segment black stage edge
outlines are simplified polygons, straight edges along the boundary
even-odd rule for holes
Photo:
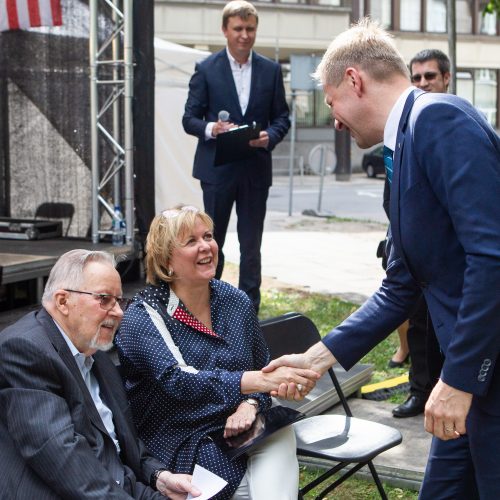
[[[131,245],[114,246],[109,243],[103,243],[93,244],[90,240],[75,238],[56,238],[41,240],[0,240],[0,310],[4,310],[39,303],[41,298],[45,281],[53,265],[60,256],[70,250],[79,248],[94,250],[106,251],[115,255],[118,264],[117,268],[124,282],[141,279],[140,265],[135,248]]]

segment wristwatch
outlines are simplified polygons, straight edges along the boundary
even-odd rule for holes
[[[259,401],[253,398],[249,398],[243,401],[255,407],[258,412],[260,406]]]
[[[156,483],[161,473],[168,470],[169,469],[163,468],[159,469],[157,469],[151,474],[150,481],[150,485],[156,492],[157,490]]]

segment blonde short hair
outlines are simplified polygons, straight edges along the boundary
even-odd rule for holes
[[[171,260],[173,250],[179,245],[179,240],[180,236],[193,230],[198,219],[207,226],[211,232],[213,229],[213,222],[209,215],[193,206],[179,204],[172,208],[166,210],[155,216],[150,226],[146,241],[146,256],[145,260],[146,270],[146,280],[148,284],[157,285],[159,281],[171,282],[174,278],[168,273],[170,258]]]
[[[236,16],[246,21],[250,16],[254,16],[256,18],[256,22],[258,25],[258,13],[255,7],[249,2],[241,0],[235,0],[227,3],[223,10],[222,15],[222,26],[226,29],[228,22],[229,18]]]
[[[351,66],[357,67],[365,71],[375,80],[380,82],[395,74],[402,75],[409,78],[409,73],[402,57],[396,48],[391,35],[380,27],[379,23],[372,21],[368,18],[363,18],[349,29],[337,36],[331,43],[324,55],[313,76],[318,81],[323,85],[329,85],[338,86],[342,82],[347,68]]]

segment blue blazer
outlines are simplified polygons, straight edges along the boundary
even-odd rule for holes
[[[101,396],[113,413],[116,434],[121,448],[120,463],[117,458],[115,445],[107,432],[76,363],[64,339],[48,313],[43,309],[37,313],[31,313],[0,333],[0,498],[14,498],[50,500],[82,497],[96,499],[165,498],[161,494],[146,487],[153,471],[166,466],[151,456],[137,436],[121,378],[106,353],[98,352],[94,355],[93,371],[99,383]],[[124,484],[119,486],[115,481],[120,476]]]
[[[285,136],[290,126],[288,106],[286,102],[282,76],[280,65],[254,52],[252,54],[252,71],[250,95],[246,113],[242,114],[226,50],[224,49],[197,64],[189,85],[189,93],[182,122],[184,129],[187,133],[198,137],[198,144],[194,160],[193,176],[201,181],[214,184],[243,175],[249,175],[256,186],[269,187],[272,182],[272,166],[271,151]],[[267,149],[258,148],[250,160],[214,167],[215,147],[216,140],[205,140],[205,130],[208,122],[216,122],[220,110],[227,110],[230,115],[229,121],[239,125],[257,123],[269,134],[269,145]]]
[[[500,139],[482,115],[469,102],[455,96],[414,91],[408,96],[398,129],[391,190],[390,213],[392,237],[387,274],[380,289],[354,314],[325,338],[324,343],[346,370],[405,320],[420,293],[424,294],[440,346],[445,358],[441,377],[448,385],[473,394],[477,402],[488,412],[500,415],[500,368],[497,363],[500,350]]]

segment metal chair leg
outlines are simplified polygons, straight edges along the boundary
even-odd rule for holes
[[[376,485],[381,497],[383,500],[387,500],[387,496],[374,465],[373,465],[372,461],[369,461],[368,464],[369,470],[370,468],[371,473]]]

